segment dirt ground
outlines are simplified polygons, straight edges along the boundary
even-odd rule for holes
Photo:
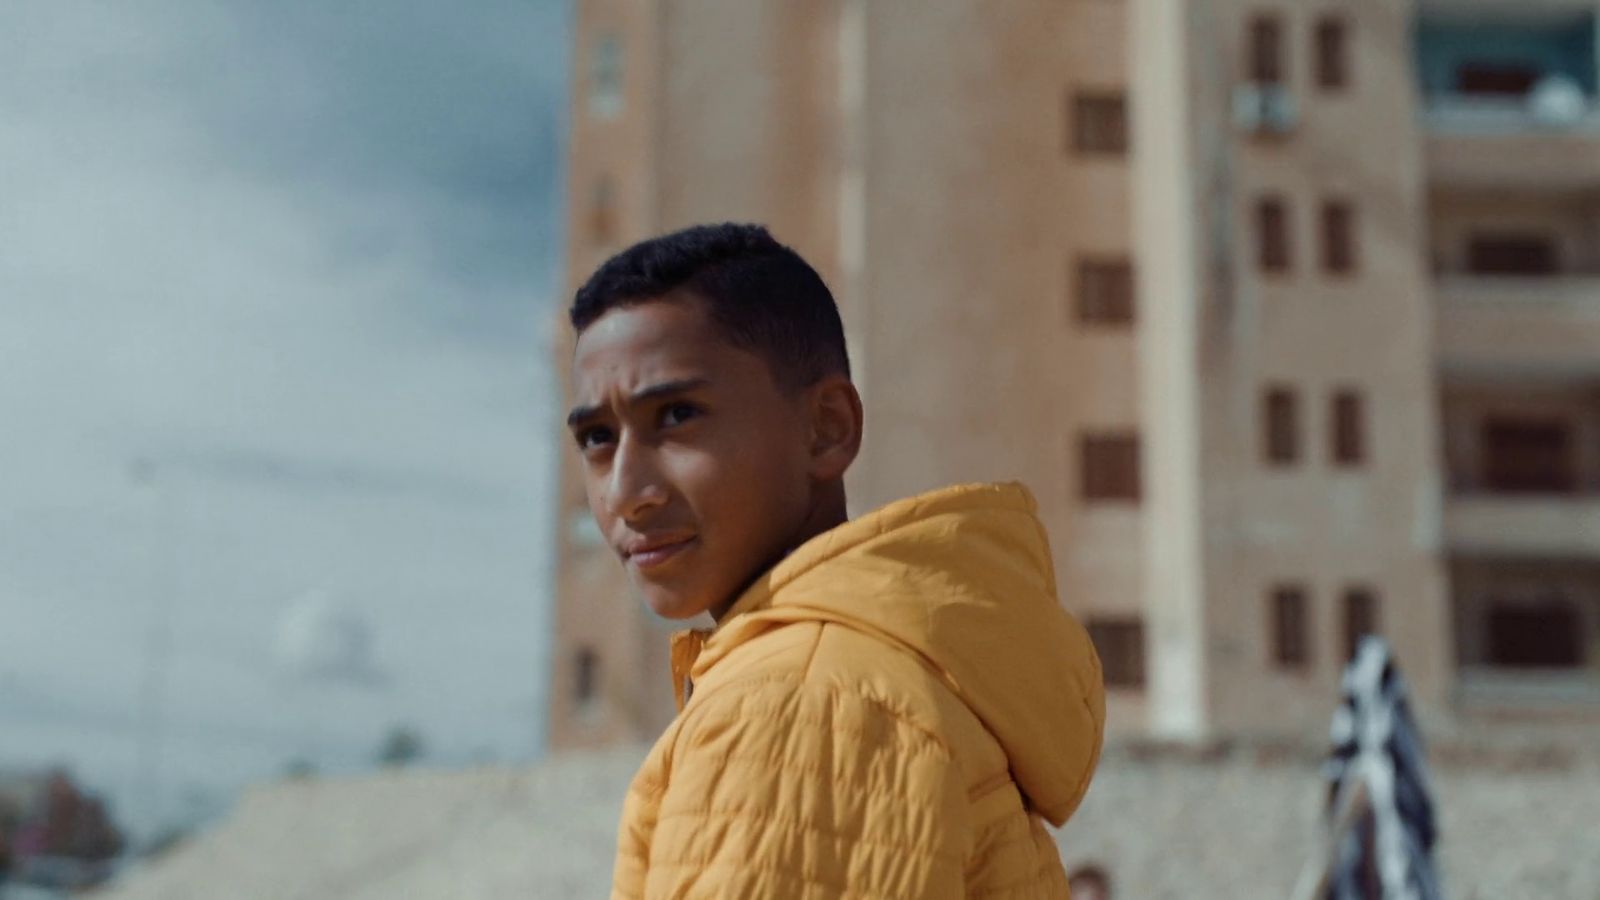
[[[222,825],[98,896],[113,900],[408,898],[602,897],[608,892],[616,813],[642,747],[553,760],[532,769],[388,773],[355,779],[280,783],[255,789]],[[1263,745],[1191,749],[1121,743],[1110,748],[1081,810],[1057,837],[1067,865],[1095,862],[1110,872],[1117,898],[1285,898],[1319,837],[1323,793],[1313,749]],[[1464,734],[1435,742],[1433,778],[1442,823],[1438,862],[1449,898],[1600,899],[1600,746],[1581,736],[1555,742],[1502,729],[1493,740]]]

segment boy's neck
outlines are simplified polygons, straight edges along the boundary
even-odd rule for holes
[[[758,573],[752,581],[758,579],[784,558],[812,538],[845,523],[848,519],[846,496],[842,481],[823,487],[818,493],[810,512],[778,558]],[[709,611],[713,619],[719,625],[727,612],[744,592],[747,585],[738,591],[723,605]]]
[[[811,511],[804,523],[796,540],[792,541],[789,552],[817,535],[832,529],[846,522],[848,518],[846,497],[843,482],[836,482],[825,487],[820,491]]]

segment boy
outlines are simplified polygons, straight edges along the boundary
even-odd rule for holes
[[[863,416],[834,299],[813,268],[758,226],[727,225],[696,227],[641,243],[606,262],[578,292],[569,316],[577,333],[570,428],[582,455],[591,512],[652,610],[674,620],[710,613],[717,628],[674,635],[671,666],[680,713],[645,761],[624,802],[613,897],[1066,897],[1067,881],[1044,820],[1060,825],[1079,804],[1099,756],[1104,712],[1100,668],[1084,632],[1058,605],[1047,541],[1030,495],[1019,485],[971,485],[935,490],[847,522],[844,475],[861,446]]]

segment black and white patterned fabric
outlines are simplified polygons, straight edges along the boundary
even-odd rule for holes
[[[1369,811],[1360,817],[1340,843],[1326,900],[1441,900],[1442,895],[1431,857],[1438,833],[1422,743],[1410,710],[1405,684],[1385,640],[1371,636],[1364,638],[1342,678],[1342,702],[1331,725],[1332,750],[1323,770],[1329,786],[1328,815],[1336,816],[1346,791],[1364,781],[1370,798]]]

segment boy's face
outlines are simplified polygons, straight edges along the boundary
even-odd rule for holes
[[[657,615],[683,620],[707,611],[719,617],[748,583],[786,553],[805,522],[811,502],[811,431],[803,398],[781,391],[762,357],[727,343],[697,297],[671,296],[609,311],[578,336],[573,365],[574,409],[569,424],[582,456],[590,510],[604,535]]]

